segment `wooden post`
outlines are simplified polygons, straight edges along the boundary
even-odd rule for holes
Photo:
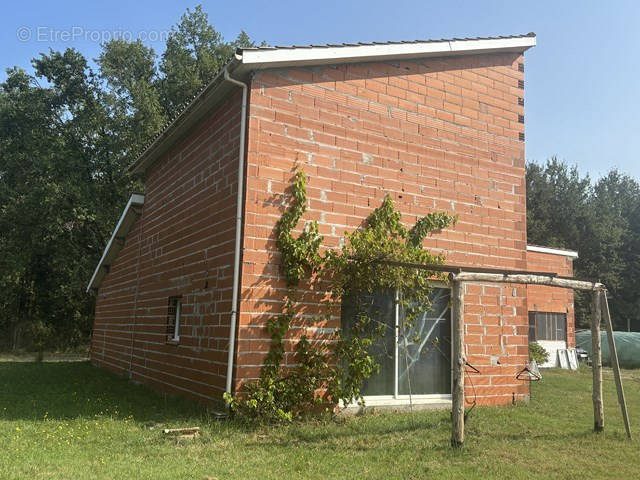
[[[452,341],[453,359],[452,376],[453,380],[452,391],[452,432],[451,445],[455,448],[461,448],[464,443],[464,405],[465,401],[464,390],[464,372],[466,360],[464,354],[464,282],[454,280],[452,291]]]
[[[607,333],[607,337],[611,361],[616,385],[618,400],[620,406],[625,427],[628,438],[632,438],[629,419],[624,391],[622,383],[618,358],[613,332],[612,323],[606,293],[603,294],[604,300],[601,305],[602,311],[602,315]]]
[[[592,344],[592,363],[593,385],[593,395],[592,395],[594,411],[594,432],[600,432],[604,430],[604,417],[602,387],[602,367],[600,326],[601,318],[601,303],[602,291],[599,289],[592,292],[592,317],[591,322]]]

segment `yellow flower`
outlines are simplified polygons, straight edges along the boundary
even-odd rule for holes
[[[16,427],[16,431],[19,431],[17,432],[21,431],[21,428],[20,427]]]

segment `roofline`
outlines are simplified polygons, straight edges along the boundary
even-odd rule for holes
[[[500,38],[458,39],[415,42],[333,46],[319,46],[303,47],[240,49],[236,57],[243,65],[256,69],[280,67],[295,65],[303,66],[308,65],[381,61],[390,59],[419,58],[504,52],[522,52],[536,45],[536,38],[534,33],[521,36]]]
[[[145,195],[134,192],[130,197],[118,222],[107,244],[90,280],[86,289],[86,292],[99,287],[110,266],[110,262],[114,260],[122,247],[126,236],[134,222],[139,216],[138,208],[143,207]]]
[[[527,245],[527,251],[563,256],[573,259],[580,258],[577,251],[562,249],[532,245]]]
[[[194,96],[190,102],[170,120],[159,134],[149,142],[143,151],[128,168],[130,174],[141,175],[163,154],[174,141],[182,137],[196,121],[214,106],[223,100],[231,88],[228,83],[225,88],[224,71],[235,72],[237,77],[244,77],[252,71],[261,69],[295,65],[312,65],[363,62],[379,60],[421,58],[507,52],[523,52],[536,45],[536,34],[530,33],[520,36],[462,39],[451,39],[347,45],[334,45],[299,47],[263,47],[238,49],[235,55],[210,83]]]
[[[165,151],[164,144],[168,141],[180,136],[187,131],[192,124],[189,120],[195,117],[199,118],[198,112],[203,115],[219,102],[223,100],[225,95],[229,89],[224,89],[224,73],[225,69],[232,73],[240,63],[235,57],[222,69],[216,75],[210,83],[194,96],[188,104],[170,120],[160,133],[149,143],[143,151],[128,168],[129,173],[136,175],[142,175],[151,164]]]

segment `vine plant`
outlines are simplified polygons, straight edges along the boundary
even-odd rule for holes
[[[411,229],[405,228],[389,194],[368,217],[361,228],[346,234],[342,248],[321,253],[322,238],[319,234],[317,222],[307,222],[301,234],[295,238],[293,232],[305,213],[307,206],[306,188],[307,178],[304,172],[298,171],[295,176],[290,204],[276,225],[277,246],[281,254],[281,271],[287,282],[288,292],[284,304],[283,313],[268,321],[267,326],[272,342],[259,379],[244,385],[244,391],[235,396],[225,395],[225,399],[234,412],[246,417],[262,420],[290,420],[321,405],[349,404],[354,401],[362,402],[361,390],[364,381],[379,370],[377,359],[371,352],[373,344],[384,343],[385,335],[393,335],[370,304],[372,296],[382,291],[396,292],[395,300],[404,313],[400,333],[405,332],[415,321],[420,312],[429,309],[431,285],[434,279],[445,280],[439,272],[392,265],[387,261],[420,264],[442,264],[444,256],[431,254],[423,248],[423,240],[432,232],[443,229],[455,223],[456,217],[440,212],[431,213],[419,219]],[[343,304],[349,303],[353,320],[348,329],[339,328],[330,342],[312,341],[303,335],[296,343],[294,353],[295,365],[286,368],[282,365],[285,353],[285,340],[290,337],[291,324],[296,317],[298,286],[302,280],[320,284],[330,292],[325,318],[329,320],[340,312]]]

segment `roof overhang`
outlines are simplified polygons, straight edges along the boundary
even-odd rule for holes
[[[527,251],[539,253],[549,254],[563,256],[567,257],[571,259],[578,259],[578,252],[571,250],[561,249],[546,247],[531,245],[527,245]]]
[[[522,52],[536,45],[536,36],[532,33],[524,35],[502,37],[394,42],[381,43],[328,45],[297,47],[261,47],[238,49],[235,56],[213,80],[204,88],[179,112],[169,121],[161,133],[150,142],[128,169],[131,174],[140,176],[161,156],[194,128],[203,116],[226,99],[230,91],[235,88],[231,83],[224,80],[224,69],[237,78],[246,80],[252,71],[270,68],[379,61],[390,60],[406,60],[433,57],[456,56],[493,53]]]
[[[144,203],[144,195],[140,194],[132,194],[116,226],[97,266],[90,280],[86,290],[88,292],[93,289],[98,289],[104,278],[108,272],[111,264],[116,258],[119,252],[123,246],[127,235],[134,222],[137,220],[141,213],[141,209]]]
[[[256,69],[292,66],[301,66],[327,64],[409,59],[461,55],[482,54],[502,52],[522,52],[536,45],[536,39],[535,35],[513,37],[478,39],[461,39],[415,42],[370,44],[362,45],[327,46],[315,46],[307,47],[243,49],[235,56],[243,65]]]

